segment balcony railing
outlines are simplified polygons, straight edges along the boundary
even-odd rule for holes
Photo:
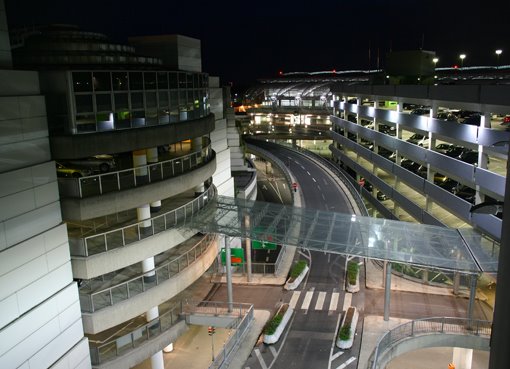
[[[150,271],[113,286],[89,293],[83,293],[84,288],[80,288],[80,303],[82,312],[87,312],[91,313],[126,300],[159,285],[182,272],[197,260],[201,256],[205,253],[212,241],[216,239],[216,234],[208,234],[198,242],[195,246],[185,253]]]
[[[210,144],[208,146],[199,151],[180,157],[156,163],[118,171],[77,178],[59,178],[59,189],[61,197],[72,197],[83,198],[100,195],[111,192],[120,191],[164,180],[178,176],[193,170],[211,161],[214,157]]]
[[[491,333],[491,322],[479,320],[471,320],[463,318],[436,317],[434,318],[427,318],[416,320],[400,325],[384,334],[379,340],[367,363],[367,369],[375,369],[379,368],[379,359],[384,352],[399,342],[407,338],[422,334],[453,334],[472,335],[490,337]]]
[[[84,256],[86,257],[102,253],[134,243],[170,229],[178,225],[180,221],[185,220],[202,209],[212,200],[215,195],[215,186],[210,186],[207,190],[198,197],[188,203],[161,215],[119,228],[92,235],[87,237],[76,238],[70,237],[69,240],[71,255],[76,256]],[[149,220],[151,225],[147,226]]]
[[[99,365],[107,361],[123,355],[127,352],[135,348],[166,331],[183,319],[180,314],[181,310],[180,305],[161,315],[155,319],[127,334],[118,338],[109,341],[97,346],[90,347],[90,352],[91,360],[93,365]]]

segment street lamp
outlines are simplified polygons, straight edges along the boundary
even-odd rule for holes
[[[460,54],[459,57],[461,60],[461,68],[463,67],[463,63],[465,58],[466,58],[466,54]]]
[[[499,69],[499,60],[501,53],[502,55],[502,50],[500,49],[499,49],[495,50],[495,51],[497,58],[497,66]]]
[[[435,56],[432,60],[434,64],[434,68],[436,68],[437,62],[440,60],[436,57]]]

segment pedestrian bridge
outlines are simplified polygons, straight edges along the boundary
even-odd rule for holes
[[[330,253],[349,255],[409,264],[425,267],[469,273],[490,272],[497,272],[497,256],[485,244],[482,235],[471,229],[454,229],[437,226],[360,216],[342,213],[301,208],[278,204],[253,201],[218,196],[206,207],[185,220],[185,226],[204,232],[224,234],[233,237],[246,238]]]

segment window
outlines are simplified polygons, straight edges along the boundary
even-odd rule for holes
[[[168,76],[166,72],[158,72],[157,77],[158,89],[161,90],[167,90],[168,88]]]
[[[122,90],[128,90],[128,74],[125,72],[113,72],[112,75],[112,79],[113,89],[117,91]]]
[[[97,91],[111,91],[111,86],[110,73],[108,72],[94,72],[93,75],[93,80],[94,90]]]
[[[167,91],[161,92],[160,90],[159,95],[159,107],[162,108],[166,108],[169,106],[168,93]]]
[[[169,73],[169,88],[172,89],[177,89],[178,87],[178,73],[174,73]]]
[[[143,88],[143,82],[142,73],[140,72],[130,72],[129,75],[129,82],[130,90],[142,90]]]
[[[152,90],[156,89],[156,73],[152,72],[145,72],[144,75],[144,81],[145,89],[148,90]]]
[[[76,109],[77,113],[92,112],[93,112],[93,108],[92,95],[76,95],[75,97],[76,105]]]
[[[128,94],[126,93],[117,93],[114,95],[115,103],[115,110],[117,111],[127,109],[129,109],[128,96]]]
[[[91,92],[92,90],[92,74],[89,72],[73,72],[72,74],[73,86],[75,92]]]
[[[146,108],[148,109],[157,107],[156,92],[147,92],[145,93],[146,103]]]
[[[136,93],[131,93],[131,103],[132,109],[142,109],[144,108],[143,99],[143,93],[138,92]]]
[[[111,111],[112,109],[111,96],[110,94],[97,94],[96,97],[96,105],[97,111]]]

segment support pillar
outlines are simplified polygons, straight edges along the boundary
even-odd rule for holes
[[[476,292],[478,275],[473,273],[470,277],[470,291],[468,304],[467,317],[470,321],[471,320],[473,319],[473,315],[474,305],[476,297]]]
[[[232,278],[231,255],[230,243],[227,240],[227,235],[223,236],[224,240],[225,253],[226,259],[226,271],[227,291],[227,295],[228,311],[229,313],[233,311],[233,301]]]
[[[454,273],[453,282],[453,293],[454,295],[458,295],[460,291],[460,273],[455,271]]]
[[[472,367],[472,363],[473,349],[468,349],[464,348],[454,347],[453,350],[453,355],[452,362],[455,366],[456,368],[463,369],[471,369]]]
[[[196,137],[192,139],[191,146],[191,151],[194,152],[199,152],[201,151],[203,147],[202,142],[202,137],[200,136],[201,137]],[[205,187],[203,183],[200,184],[194,187],[195,195],[195,196],[199,196],[201,194],[205,191]],[[202,156],[200,154],[200,159],[197,158],[197,160],[202,160]]]
[[[246,257],[247,278],[247,282],[251,282],[252,280],[252,275],[251,254],[251,240],[248,236],[245,240],[245,248],[246,252],[245,259]],[[250,228],[250,218],[248,214],[245,214],[244,218],[244,222],[246,232],[247,234]]]
[[[391,284],[391,271],[392,267],[390,262],[388,262],[386,267],[385,280],[385,286],[384,307],[384,321],[389,321],[390,300]]]
[[[151,356],[151,369],[164,369],[164,362],[163,355],[163,351],[159,351],[157,352]]]

